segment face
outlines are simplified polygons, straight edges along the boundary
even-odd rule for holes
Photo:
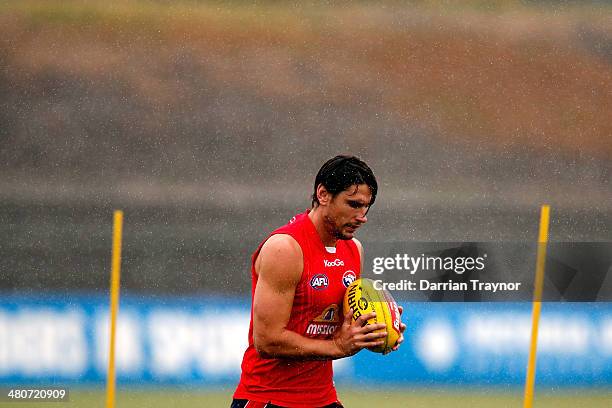
[[[372,196],[370,189],[366,184],[354,185],[336,195],[335,197],[328,197],[324,219],[327,230],[329,234],[337,239],[347,240],[352,239],[356,231],[359,227],[367,222],[366,216]]]

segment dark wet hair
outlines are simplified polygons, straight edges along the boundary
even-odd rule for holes
[[[371,191],[372,196],[370,206],[374,204],[376,197],[378,187],[376,179],[372,171],[365,162],[354,156],[344,155],[339,155],[325,162],[319,171],[315,179],[314,188],[314,192],[312,198],[312,206],[318,205],[317,188],[321,183],[329,193],[334,197],[341,192],[353,185],[364,184],[368,185]]]

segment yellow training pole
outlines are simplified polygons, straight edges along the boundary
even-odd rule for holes
[[[524,408],[531,408],[533,404],[535,377],[536,358],[538,333],[544,277],[545,265],[550,213],[550,207],[544,204],[541,209],[537,255],[532,316],[532,326],[530,347],[524,398]]]
[[[120,278],[121,251],[122,241],[123,211],[117,210],[114,213],[113,236],[112,257],[111,280],[110,307],[111,312],[110,317],[109,355],[108,369],[107,374],[107,389],[106,408],[114,408],[115,402],[115,348],[116,326],[119,296]]]

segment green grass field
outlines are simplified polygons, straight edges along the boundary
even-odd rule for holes
[[[358,408],[373,407],[380,408],[391,407],[430,408],[517,407],[522,407],[522,392],[518,389],[514,392],[494,392],[476,391],[462,392],[446,390],[430,391],[423,389],[412,391],[383,390],[376,392],[368,392],[345,389],[339,389],[341,399],[347,408]],[[118,390],[116,408],[158,408],[178,407],[185,408],[228,407],[232,392],[210,392],[172,389],[160,390],[146,390],[130,391]],[[582,407],[595,408],[609,408],[612,403],[612,391],[575,390],[536,395],[534,408],[578,408]],[[41,407],[101,408],[105,406],[105,395],[103,390],[75,390],[70,392],[70,401],[65,403],[28,403],[24,402],[8,403],[0,403],[0,406],[15,406],[20,408]]]

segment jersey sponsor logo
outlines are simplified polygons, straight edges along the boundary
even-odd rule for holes
[[[311,287],[316,290],[322,290],[327,288],[329,284],[329,281],[327,275],[323,274],[316,274],[311,278],[310,283]]]
[[[348,288],[349,285],[356,280],[356,274],[352,270],[348,270],[346,271],[345,271],[342,277],[342,282],[344,286]]]
[[[338,326],[327,324],[316,323],[312,323],[308,325],[306,332],[307,335],[326,335],[333,334]]]
[[[337,304],[331,304],[324,309],[319,315],[310,321],[306,329],[306,335],[329,335],[334,333],[340,321],[340,314],[339,316],[340,306]]]
[[[313,319],[314,322],[331,322],[335,323],[339,322],[339,306],[336,304],[331,304],[324,309],[322,313]]]
[[[324,266],[327,267],[344,266],[344,262],[340,259],[336,258],[338,259],[336,259],[332,261],[324,260]]]

